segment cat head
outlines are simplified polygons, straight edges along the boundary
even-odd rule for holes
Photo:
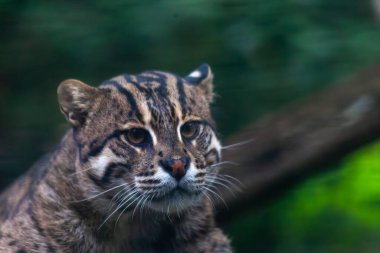
[[[61,110],[72,126],[74,138],[77,145],[77,169],[85,182],[89,195],[96,196],[103,193],[99,198],[106,198],[118,204],[119,211],[126,211],[140,205],[158,211],[183,209],[195,203],[208,194],[209,186],[217,172],[216,164],[221,160],[221,146],[216,133],[215,125],[210,112],[210,104],[213,98],[212,86],[213,76],[210,68],[207,64],[203,64],[186,77],[182,77],[162,71],[147,71],[137,75],[124,74],[106,81],[96,88],[72,79],[62,82],[57,90]]]

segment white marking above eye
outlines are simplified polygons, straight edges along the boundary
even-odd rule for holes
[[[177,126],[177,132],[178,138],[181,143],[183,142],[181,132],[181,128],[183,124],[182,123],[184,122],[180,121]]]
[[[149,126],[147,126],[145,127],[147,131],[148,131],[151,136],[153,144],[154,145],[158,144],[157,143],[157,138],[155,134],[153,129]]]

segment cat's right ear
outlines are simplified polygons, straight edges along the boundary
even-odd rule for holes
[[[203,92],[208,102],[211,103],[213,99],[213,75],[210,66],[206,63],[204,63],[192,72],[186,77],[184,78],[187,80],[189,84],[199,87]]]
[[[69,79],[62,82],[57,89],[59,105],[62,112],[71,125],[76,127],[83,124],[90,108],[99,93],[98,89],[94,87],[88,85],[78,80],[73,79]]]

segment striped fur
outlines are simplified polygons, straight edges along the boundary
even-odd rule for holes
[[[217,136],[209,105],[212,100],[212,74],[208,65],[204,64],[185,78],[169,73],[160,71],[149,71],[136,75],[121,75],[104,82],[97,88],[72,79],[64,81],[58,88],[58,96],[61,110],[72,127],[55,150],[32,168],[0,196],[0,252],[231,252],[228,240],[214,224],[213,211],[210,195],[216,189],[211,187],[217,173],[216,163],[221,160],[221,146]]]

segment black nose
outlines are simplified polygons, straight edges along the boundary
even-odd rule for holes
[[[161,164],[164,170],[177,180],[179,181],[186,173],[188,169],[189,165],[189,159],[184,157],[185,158],[175,159],[161,160]]]

